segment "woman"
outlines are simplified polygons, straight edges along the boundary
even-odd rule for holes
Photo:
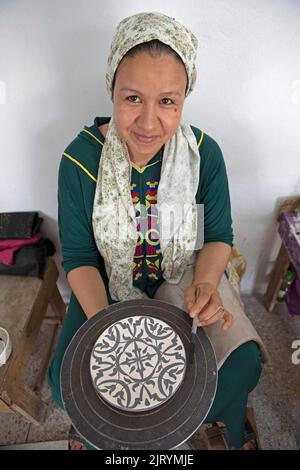
[[[197,39],[189,30],[173,19],[158,13],[141,13],[125,19],[119,25],[112,43],[106,77],[107,88],[113,103],[113,118],[95,118],[94,125],[84,128],[67,148],[62,157],[59,173],[59,231],[62,248],[63,265],[72,291],[70,303],[57,349],[48,376],[54,399],[62,407],[59,381],[62,356],[73,336],[82,323],[108,305],[117,301],[146,297],[154,298],[169,302],[185,310],[192,317],[196,316],[213,343],[218,361],[219,378],[216,396],[206,421],[224,423],[228,430],[230,447],[239,448],[245,445],[244,435],[248,394],[257,384],[261,371],[261,340],[245,315],[239,298],[224,274],[229,258],[233,241],[229,193],[225,166],[220,148],[214,140],[195,127],[182,123],[181,116],[185,100],[195,85]],[[197,229],[197,204],[204,204],[204,243],[200,250]],[[164,207],[178,208],[178,204],[189,209],[177,210],[172,230],[162,230],[162,225],[167,216]],[[83,448],[77,443],[72,441],[71,448]],[[157,225],[157,214],[162,224]]]

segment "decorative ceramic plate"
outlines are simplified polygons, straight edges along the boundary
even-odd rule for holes
[[[71,340],[64,357],[61,370],[61,391],[64,407],[74,427],[81,436],[94,447],[98,449],[126,450],[137,449],[174,449],[186,441],[198,428],[207,416],[215,395],[217,383],[217,366],[213,348],[203,329],[198,327],[193,364],[185,360],[189,353],[192,322],[186,312],[170,304],[154,299],[139,299],[116,303],[103,310],[84,323]],[[123,379],[131,389],[131,393],[119,393],[122,388],[109,389],[110,383],[105,382],[104,376],[107,372],[103,362],[107,362],[107,369],[112,375],[109,379],[116,381],[118,370],[122,370]],[[154,384],[147,384],[147,390],[133,389],[135,384],[139,383],[138,377],[143,377],[145,382],[163,371],[168,382],[161,381],[156,377]],[[160,361],[162,369],[158,371],[159,364],[158,355],[163,349],[165,360],[171,359],[168,371],[164,371],[164,361]],[[112,366],[109,349],[114,349],[117,358],[115,364],[117,371]],[[170,358],[167,352],[167,338],[162,339],[163,334],[170,335]],[[132,317],[131,333],[125,329]],[[144,331],[149,331],[149,343],[145,340]],[[170,372],[177,360],[179,364],[176,371]],[[144,360],[140,362],[136,361],[139,353]],[[149,406],[146,397],[148,393],[157,397],[148,398]],[[156,342],[150,341],[151,335],[156,337]],[[98,391],[98,379],[103,392]],[[116,337],[122,334],[124,342]],[[100,342],[106,348],[98,348]],[[142,357],[149,353],[147,361]],[[93,381],[90,368],[95,375]],[[155,336],[149,326],[152,325]],[[134,333],[133,323],[136,329]]]
[[[153,408],[168,400],[176,391],[180,385],[184,376],[186,361],[185,349],[179,335],[166,323],[156,318],[148,316],[132,316],[116,322],[107,328],[98,338],[91,354],[90,369],[93,382],[97,392],[106,400],[114,406],[133,411],[140,411]]]

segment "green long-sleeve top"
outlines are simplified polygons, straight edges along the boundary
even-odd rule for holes
[[[92,126],[86,126],[70,144],[63,153],[59,169],[58,194],[58,218],[59,232],[62,254],[62,265],[66,274],[75,268],[82,266],[93,266],[99,269],[102,275],[106,276],[103,259],[99,252],[94,238],[92,222],[93,205],[100,158],[105,138],[99,130],[99,126],[110,121],[110,117],[96,117]],[[139,237],[134,255],[133,284],[152,297],[159,286],[163,281],[161,269],[162,256],[155,226],[155,212],[152,208],[156,203],[156,196],[160,178],[162,152],[158,152],[148,163],[145,167],[141,168],[132,163],[131,178],[131,193],[139,229],[141,223],[147,223],[146,228]],[[204,205],[204,243],[213,242],[223,242],[232,246],[233,242],[232,224],[229,191],[225,163],[219,146],[213,139],[195,127],[191,126],[198,144],[200,155],[200,174],[198,190],[196,196],[196,203]],[[140,210],[141,205],[146,208],[141,214]],[[180,182],[178,182],[178,190],[180,198]]]

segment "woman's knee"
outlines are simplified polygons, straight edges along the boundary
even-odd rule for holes
[[[57,405],[61,408],[63,408],[63,404],[61,395],[60,380],[60,374],[57,374],[55,368],[53,368],[53,363],[52,363],[49,368],[47,372],[47,382],[49,387],[51,391],[52,398]]]
[[[54,401],[60,406],[62,407],[62,403],[60,389],[60,375],[62,362],[65,352],[73,337],[80,327],[87,319],[82,309],[75,296],[72,294],[65,319],[59,337],[57,346],[50,366],[48,370],[48,384],[51,390]]]
[[[163,301],[170,304],[182,309],[185,309],[184,298],[184,294],[183,292],[178,285],[174,285],[164,281],[160,287],[157,290],[154,296],[154,299]]]
[[[250,341],[243,344],[236,349],[232,354],[233,367],[235,368],[235,377],[240,386],[244,388],[249,393],[254,389],[258,382],[261,374],[262,366],[262,356],[261,351],[258,345],[255,341]]]
[[[262,368],[262,354],[261,350],[259,346],[255,341],[253,341],[246,343],[248,344],[247,349],[247,360],[249,364],[249,393],[254,389],[258,382],[261,374]]]

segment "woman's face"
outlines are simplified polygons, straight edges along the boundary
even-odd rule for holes
[[[184,102],[187,77],[184,65],[179,62],[172,56],[163,54],[157,57],[153,57],[146,53],[140,53],[133,57],[127,57],[121,61],[117,70],[115,85],[113,92],[113,115],[118,132],[127,144],[131,160],[138,164],[145,165],[175,133],[180,123],[181,115]]]

